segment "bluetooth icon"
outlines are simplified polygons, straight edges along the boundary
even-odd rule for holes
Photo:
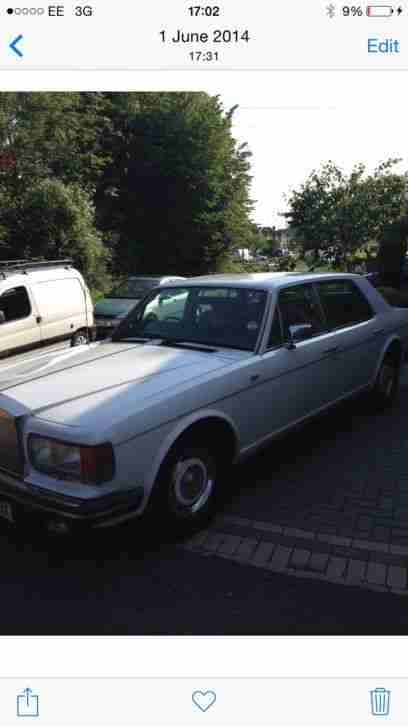
[[[326,13],[330,18],[334,18],[335,14],[335,9],[336,11],[335,5],[331,3],[327,6],[326,7]]]

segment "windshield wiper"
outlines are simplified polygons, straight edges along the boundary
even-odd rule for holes
[[[218,352],[218,349],[207,345],[198,343],[169,338],[164,338],[166,339],[154,340],[155,343],[163,346],[187,348],[187,349],[196,350],[209,353]]]
[[[144,338],[133,336],[124,336],[122,337],[112,337],[112,342],[129,342],[144,343],[151,342],[151,338]]]

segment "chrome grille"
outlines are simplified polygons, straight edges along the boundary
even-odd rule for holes
[[[20,448],[18,432],[15,418],[6,411],[0,409],[0,468],[15,475],[23,475],[24,471],[24,462],[22,453]]]

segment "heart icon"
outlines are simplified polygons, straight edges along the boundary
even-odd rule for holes
[[[192,695],[193,702],[201,711],[205,712],[215,703],[216,699],[216,693],[212,691],[200,692],[202,691],[195,691]]]

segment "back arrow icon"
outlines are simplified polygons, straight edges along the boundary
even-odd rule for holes
[[[23,57],[23,54],[17,46],[19,42],[23,39],[23,35],[18,35],[10,44],[9,46],[11,50],[15,52],[19,57]]]

